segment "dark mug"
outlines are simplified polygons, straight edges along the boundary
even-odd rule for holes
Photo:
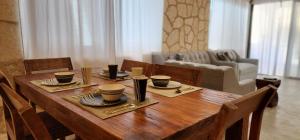
[[[145,76],[137,76],[133,77],[135,96],[136,101],[141,102],[145,101],[146,95],[146,91],[148,78]]]
[[[119,65],[108,65],[109,71],[109,78],[112,79],[116,79],[117,78],[118,66]]]

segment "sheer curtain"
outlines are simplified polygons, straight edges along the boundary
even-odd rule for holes
[[[163,6],[164,2],[163,0],[120,0],[116,5],[116,16],[121,20],[116,20],[116,52],[120,61],[124,58],[137,60],[142,61],[151,62],[151,52],[157,52],[161,51],[162,41]]]
[[[56,0],[20,0],[21,23],[24,54],[25,58],[36,58],[59,57],[70,56],[75,66],[75,67],[87,63],[96,66],[101,66],[110,63],[115,63],[125,57],[130,57],[131,59],[142,60],[144,55],[151,53],[151,50],[160,51],[161,44],[163,3],[159,0],[150,1],[144,0]]]
[[[209,33],[209,49],[233,49],[244,58],[246,56],[247,44],[248,34],[249,16],[250,4],[248,0],[211,0],[210,20]]]
[[[259,73],[263,74],[284,76],[282,75],[290,75],[293,73],[294,76],[297,76],[295,71],[299,71],[298,62],[299,58],[298,54],[299,50],[299,33],[299,24],[296,23],[299,21],[299,10],[293,12],[295,6],[297,7],[292,0],[287,1],[264,3],[255,5],[254,9],[252,25],[251,48],[250,57],[253,58],[259,59]]]
[[[286,67],[285,76],[291,77],[295,77],[300,78],[300,1],[298,0],[296,1],[294,1],[293,8],[292,18],[290,32],[290,36],[288,50],[287,62]]]

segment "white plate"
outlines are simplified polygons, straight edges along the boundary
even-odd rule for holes
[[[169,81],[169,84],[165,87],[154,86],[151,80],[148,84],[149,86],[154,88],[161,89],[172,89],[179,88],[183,85],[181,83],[174,81]]]
[[[78,82],[77,80],[72,80],[71,82],[65,83],[60,83],[55,79],[45,79],[47,80],[43,80],[41,83],[41,85],[50,86],[62,86],[74,84]]]

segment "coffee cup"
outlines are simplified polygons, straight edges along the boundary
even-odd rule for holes
[[[134,88],[135,98],[137,102],[141,102],[145,101],[146,96],[146,92],[148,77],[144,76],[134,76],[133,79],[134,84]]]
[[[118,66],[119,65],[117,65],[111,64],[113,65],[108,65],[109,74],[109,78],[112,79],[116,79],[117,78]]]

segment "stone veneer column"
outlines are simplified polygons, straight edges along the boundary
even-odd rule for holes
[[[22,74],[24,73],[23,58],[21,44],[20,28],[19,24],[18,7],[18,0],[0,0],[0,68],[4,73],[8,75],[9,79],[12,80],[13,76]]]
[[[209,14],[210,0],[165,0],[164,16],[163,33],[163,47],[162,49],[163,53],[184,52],[190,51],[207,50],[208,46],[208,32]]]
[[[14,75],[19,75],[24,73],[24,68],[22,60],[21,41],[20,34],[18,10],[18,1],[16,0],[0,0],[0,70],[7,74],[9,79],[12,81]],[[5,130],[5,124],[3,120],[3,110],[1,98],[0,99],[0,133],[4,134]],[[0,134],[0,139],[4,137]]]

